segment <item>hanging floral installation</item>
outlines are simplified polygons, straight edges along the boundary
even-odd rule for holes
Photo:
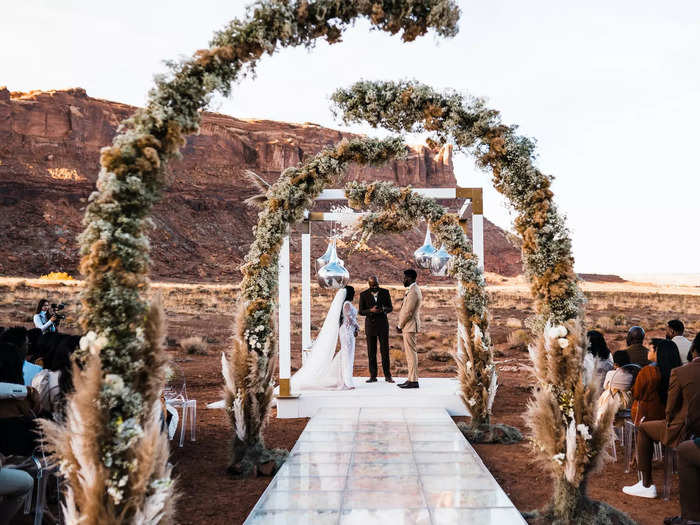
[[[536,315],[532,328],[537,339],[530,349],[538,386],[527,415],[534,450],[551,474],[555,486],[551,504],[542,514],[546,519],[558,523],[583,522],[606,523],[613,514],[618,523],[631,523],[628,517],[603,503],[590,501],[586,494],[586,483],[590,474],[601,467],[609,444],[610,430],[616,407],[610,406],[596,418],[596,385],[583,384],[582,363],[585,350],[582,322],[584,299],[574,274],[570,235],[554,202],[551,188],[552,177],[544,174],[535,165],[535,142],[517,134],[517,128],[502,123],[498,112],[487,107],[483,100],[464,96],[455,92],[442,93],[416,82],[363,82],[335,92],[332,97],[337,113],[346,122],[364,122],[396,132],[431,132],[430,144],[453,143],[459,149],[474,155],[479,166],[491,170],[495,186],[509,201],[516,212],[515,227],[522,239],[523,263],[535,303]]]
[[[368,18],[374,29],[400,35],[404,41],[411,41],[431,29],[444,38],[456,35],[459,10],[452,0],[334,0],[298,1],[262,0],[253,5],[243,20],[235,20],[216,33],[208,49],[198,51],[192,58],[169,63],[170,73],[158,77],[145,106],[121,124],[112,145],[103,149],[96,192],[91,195],[84,219],[85,229],[80,238],[82,259],[81,270],[85,278],[81,324],[87,336],[82,340],[75,371],[76,392],[68,399],[65,422],[45,426],[48,447],[67,481],[65,509],[68,523],[168,523],[173,520],[174,486],[167,463],[168,445],[160,430],[159,398],[165,373],[159,306],[148,303],[149,245],[147,235],[152,207],[158,200],[165,184],[167,163],[178,155],[187,134],[198,132],[201,113],[215,92],[228,96],[233,82],[253,72],[260,58],[286,47],[301,46],[312,47],[319,38],[332,43],[339,42],[343,31],[358,17]],[[249,333],[247,341],[251,364],[270,343]],[[244,414],[251,408],[244,403],[235,409]],[[251,315],[263,311],[251,304]]]
[[[402,233],[415,227],[421,219],[427,221],[440,242],[445,244],[452,257],[447,273],[458,281],[456,308],[460,327],[458,335],[466,352],[455,355],[459,373],[461,399],[472,415],[472,428],[488,433],[493,404],[497,388],[497,375],[493,357],[493,350],[488,330],[488,319],[486,285],[484,277],[470,243],[459,224],[457,216],[449,213],[433,199],[424,197],[413,191],[410,187],[400,188],[388,182],[363,183],[353,181],[347,185],[345,190],[350,206],[356,209],[368,209],[372,211],[363,216],[357,229],[362,235],[359,244],[364,244],[373,234]],[[517,435],[516,428],[504,432]]]
[[[222,370],[225,381],[225,402],[234,430],[230,468],[230,472],[239,476],[255,475],[261,466],[265,473],[273,473],[286,457],[286,451],[265,449],[262,432],[266,423],[273,394],[273,375],[277,354],[274,318],[278,285],[278,257],[283,238],[288,234],[290,226],[302,220],[304,211],[312,208],[314,200],[330,182],[339,180],[351,162],[363,165],[379,165],[406,154],[406,147],[402,139],[394,138],[382,140],[361,138],[342,142],[332,148],[328,148],[296,167],[288,168],[257,202],[261,209],[254,231],[254,239],[241,268],[243,276],[238,302],[232,350],[222,358]]]

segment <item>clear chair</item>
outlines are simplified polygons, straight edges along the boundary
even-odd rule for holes
[[[678,455],[676,450],[667,446],[663,446],[664,466],[664,476],[663,499],[667,501],[670,499],[671,483],[672,474],[678,473],[677,472]]]
[[[636,448],[636,435],[637,429],[634,423],[631,419],[625,419],[623,431],[625,446],[625,473],[629,473],[633,456],[633,453]]]
[[[167,405],[176,409],[182,409],[181,423],[181,429],[179,443],[180,448],[184,445],[185,433],[189,422],[191,441],[196,441],[196,423],[197,411],[196,400],[190,399],[187,394],[186,378],[183,369],[176,363],[171,361],[168,365],[169,370],[166,376],[166,382],[163,390],[164,400]]]

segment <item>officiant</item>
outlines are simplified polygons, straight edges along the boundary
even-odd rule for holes
[[[359,305],[359,314],[365,316],[365,332],[367,340],[367,349],[369,364],[370,378],[366,381],[369,383],[377,381],[377,339],[379,342],[383,373],[386,382],[393,383],[390,367],[389,344],[389,326],[387,314],[393,311],[393,308],[389,291],[379,287],[377,276],[370,276],[368,281],[369,288],[360,294]]]

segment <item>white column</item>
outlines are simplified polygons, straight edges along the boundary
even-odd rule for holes
[[[472,233],[473,251],[478,257],[478,263],[481,270],[484,271],[484,237],[483,214],[472,214]]]
[[[278,270],[278,312],[279,320],[278,324],[279,332],[278,340],[279,350],[279,374],[280,384],[279,397],[288,397],[290,393],[291,363],[291,330],[290,307],[290,266],[289,255],[290,251],[289,236],[287,235],[283,240],[279,255]]]
[[[310,306],[311,296],[311,252],[310,221],[306,220],[303,224],[301,239],[301,297],[302,319],[302,365],[306,355],[305,351],[311,349],[311,310]]]

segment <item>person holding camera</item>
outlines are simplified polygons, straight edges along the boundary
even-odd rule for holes
[[[60,321],[58,316],[52,309],[47,299],[41,299],[38,304],[33,320],[36,327],[42,330],[42,333],[51,332],[56,332]]]

